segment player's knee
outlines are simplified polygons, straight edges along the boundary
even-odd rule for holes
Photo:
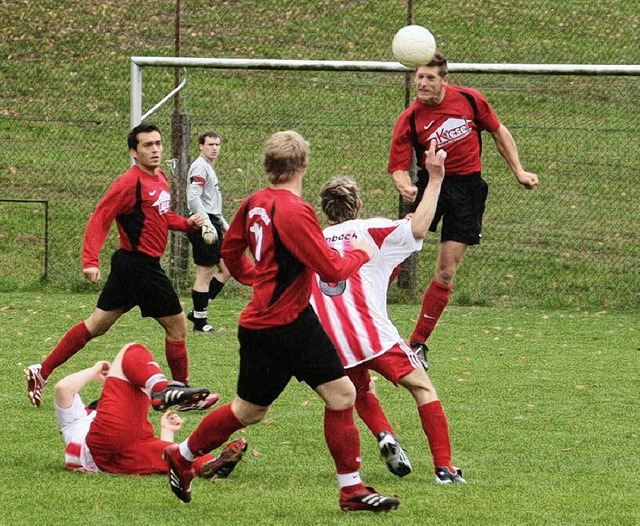
[[[265,407],[247,403],[237,398],[231,403],[231,410],[238,421],[245,426],[253,425],[264,419],[270,407]]]
[[[333,382],[329,390],[325,392],[323,397],[328,407],[335,410],[340,410],[345,409],[354,405],[356,398],[356,389],[352,382],[347,377],[343,377],[342,379]]]

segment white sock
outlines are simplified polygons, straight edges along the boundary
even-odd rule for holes
[[[187,460],[191,462],[195,460],[195,457],[188,447],[188,439],[187,439],[182,442],[179,445],[180,452],[183,457]]]
[[[354,472],[347,474],[337,474],[338,484],[340,488],[342,488],[347,486],[351,486],[362,483],[359,472]]]
[[[147,381],[145,385],[145,390],[150,397],[151,395],[152,389],[155,384],[161,381],[167,381],[167,379],[164,374],[158,373],[159,374],[152,375]]]

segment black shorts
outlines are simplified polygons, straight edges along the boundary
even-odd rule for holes
[[[203,241],[201,228],[194,232],[188,232],[187,236],[192,246],[193,261],[196,265],[203,266],[215,266],[221,261],[220,249],[224,235],[224,232],[217,217],[210,214],[209,217],[218,235],[218,240],[210,245],[207,244]]]
[[[131,310],[135,305],[139,306],[142,316],[157,318],[179,314],[182,310],[182,306],[170,280],[160,265],[159,259],[144,254],[131,252],[120,249],[113,254],[111,261],[111,270],[104,287],[98,299],[97,307],[106,311],[111,311],[122,307],[125,312]]]
[[[313,309],[309,305],[295,321],[287,325],[265,329],[250,329],[240,326],[238,330],[238,337],[240,344],[240,368],[237,389],[238,396],[247,402],[264,407],[269,406],[278,398],[292,377],[307,384],[313,389],[325,383],[341,378],[346,374],[334,345],[323,329]]]
[[[480,243],[481,237],[483,215],[488,194],[488,186],[485,180],[481,177],[480,172],[472,175],[463,176],[457,175],[446,175],[443,182],[434,218],[428,230],[435,232],[440,221],[442,219],[441,241],[455,241],[469,245],[476,245]],[[418,196],[410,211],[414,211],[421,199],[427,184],[428,178],[419,173],[418,188]]]

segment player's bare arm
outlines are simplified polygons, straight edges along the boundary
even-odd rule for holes
[[[408,171],[399,170],[392,173],[392,179],[394,186],[399,193],[404,204],[412,204],[415,200],[417,196],[418,190],[416,186],[412,182]]]
[[[93,366],[71,374],[65,377],[56,384],[54,388],[54,398],[56,405],[61,408],[67,408],[71,407],[75,394],[79,392],[89,383],[93,381],[103,383],[110,369],[110,362],[103,360],[96,362]]]
[[[528,189],[534,189],[538,184],[538,177],[535,173],[529,172],[524,170],[520,162],[517,146],[510,131],[502,124],[492,135],[499,153],[506,161],[519,183]]]
[[[429,174],[429,180],[423,196],[415,212],[412,216],[412,221],[411,226],[413,235],[415,239],[423,239],[434,217],[441,188],[445,173],[445,169],[444,165],[447,154],[443,149],[436,152],[436,141],[430,141],[429,148],[425,153],[424,158],[424,165]]]

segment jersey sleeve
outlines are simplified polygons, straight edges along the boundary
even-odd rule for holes
[[[411,130],[409,120],[413,105],[408,110],[403,112],[398,118],[395,125],[391,142],[387,171],[390,173],[400,170],[409,171],[411,167],[413,145],[411,139]]]
[[[473,96],[476,102],[477,110],[476,124],[481,128],[479,129],[493,133],[500,127],[500,122],[492,107],[484,95],[477,90],[469,89],[470,94]]]
[[[192,214],[197,213],[205,218],[209,217],[202,202],[202,198],[204,187],[208,177],[207,170],[202,164],[199,163],[195,165],[193,163],[188,174],[188,184],[186,194],[187,205],[189,210]]]
[[[107,237],[112,224],[117,215],[130,212],[134,199],[134,193],[130,187],[130,179],[124,175],[114,181],[90,217],[85,232],[81,256],[84,268],[99,267],[99,254]]]
[[[377,218],[364,220],[364,225],[370,237],[379,250],[378,257],[384,259],[385,263],[395,266],[401,263],[408,257],[415,252],[421,250],[423,243],[422,239],[417,240],[413,235],[411,224],[411,220],[405,219],[394,220]]]
[[[235,280],[245,285],[252,285],[255,272],[255,266],[246,253],[248,246],[246,239],[244,235],[245,229],[244,221],[246,210],[246,201],[239,209],[234,217],[224,238],[221,248],[221,256],[230,273]]]
[[[199,227],[193,226],[190,225],[187,218],[179,215],[172,211],[166,213],[167,224],[170,230],[186,232],[192,232],[198,230]]]
[[[343,280],[348,278],[364,264],[369,260],[368,256],[363,250],[354,250],[342,255],[327,244],[320,225],[311,206],[301,201],[298,209],[293,213],[288,213],[278,217],[278,231],[284,243],[292,254],[303,264],[320,276],[323,281],[332,282]]]

